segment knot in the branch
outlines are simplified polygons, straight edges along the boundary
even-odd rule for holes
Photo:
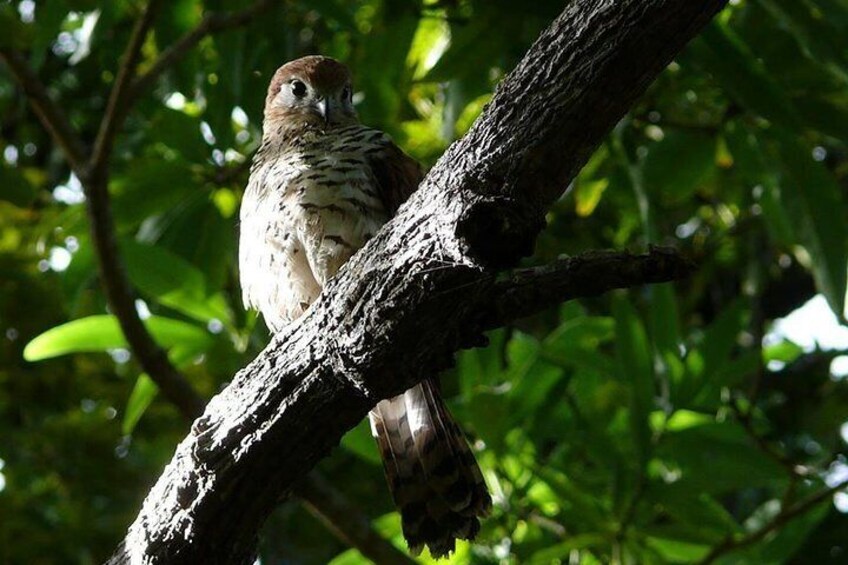
[[[543,217],[535,210],[531,210],[526,203],[504,197],[488,197],[473,204],[470,208],[459,220],[456,230],[456,235],[465,245],[465,253],[471,258],[485,267],[499,269],[515,265],[520,258],[532,254],[536,237],[544,226]]]

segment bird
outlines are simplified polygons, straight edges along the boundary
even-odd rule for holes
[[[271,79],[265,100],[262,142],[254,156],[240,211],[239,270],[244,305],[261,313],[270,331],[276,332],[305,313],[340,267],[390,219],[418,186],[424,173],[418,163],[401,150],[386,133],[361,124],[354,107],[351,74],[347,66],[332,58],[312,54],[281,65]],[[378,402],[369,413],[371,431],[377,443],[390,493],[401,516],[402,530],[411,553],[418,555],[426,545],[433,557],[443,557],[455,550],[456,539],[474,540],[480,529],[480,520],[490,513],[492,501],[479,467],[463,433],[451,415],[441,395],[436,377],[427,379],[396,397]]]

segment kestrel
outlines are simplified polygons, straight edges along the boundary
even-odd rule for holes
[[[270,84],[265,103],[262,144],[254,158],[242,204],[239,255],[241,285],[245,306],[258,309],[273,332],[303,314],[338,270],[386,222],[417,187],[422,176],[419,165],[395,145],[387,134],[360,124],[353,106],[351,76],[347,68],[334,59],[311,55],[288,63],[277,70]],[[452,418],[440,394],[437,380],[431,377],[397,397],[379,402],[369,414],[372,432],[378,444],[391,494],[402,516],[403,532],[411,551],[417,554],[426,544],[434,556],[444,556],[454,549],[456,539],[473,539],[480,528],[479,518],[487,514],[492,503],[478,466],[461,430]]]

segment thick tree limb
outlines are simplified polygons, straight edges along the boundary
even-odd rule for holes
[[[510,265],[531,248],[546,209],[629,105],[682,47],[724,4],[726,0],[588,0],[573,3],[539,38],[517,69],[506,78],[485,112],[466,137],[452,146],[393,220],[347,263],[305,315],[290,325],[208,405],[149,494],[138,517],[111,562],[249,563],[256,550],[256,531],[276,502],[379,400],[396,394],[448,365],[455,349],[478,338],[495,283],[494,268]]]
[[[201,414],[205,401],[169,361],[165,353],[155,342],[142,323],[135,308],[133,290],[124,269],[117,246],[108,191],[109,159],[115,138],[136,97],[183,54],[208,34],[244,25],[273,2],[259,1],[253,7],[232,14],[207,16],[198,28],[189,33],[161,56],[147,74],[132,82],[140,51],[159,1],[154,0],[147,6],[134,27],[120,66],[91,155],[61,108],[50,99],[44,85],[30,67],[22,54],[14,50],[0,51],[0,55],[22,87],[40,120],[66,158],[85,188],[98,267],[110,307],[118,320],[132,352],[169,401],[173,403],[187,420],[191,421]],[[378,564],[406,563],[410,559],[371,529],[369,519],[316,473],[310,473],[299,486],[298,494],[308,509],[320,519],[341,540],[350,544]]]

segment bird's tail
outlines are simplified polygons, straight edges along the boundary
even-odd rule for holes
[[[426,544],[434,557],[445,556],[455,549],[455,539],[473,539],[480,528],[479,518],[486,515],[491,508],[491,499],[477,463],[462,432],[449,413],[434,382],[427,380],[392,399],[381,401],[370,413],[371,428],[380,450],[388,483],[393,499],[401,514],[403,532],[412,553],[418,554]]]

